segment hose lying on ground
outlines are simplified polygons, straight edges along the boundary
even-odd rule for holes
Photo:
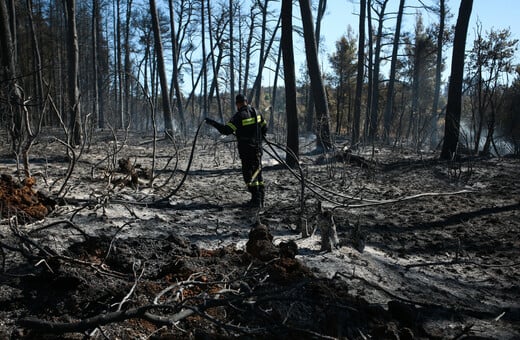
[[[171,197],[177,193],[184,183],[185,181],[191,166],[193,160],[195,148],[199,133],[200,130],[205,121],[203,119],[199,124],[195,134],[194,139],[192,143],[192,146],[187,166],[183,176],[177,187],[172,190],[168,195],[153,202],[149,203],[150,205],[167,203]]]
[[[287,147],[277,143],[271,142],[264,138],[266,143],[272,152],[268,151],[264,146],[263,150],[272,157],[287,168],[293,176],[300,181],[300,205],[301,213],[304,213],[305,207],[305,201],[304,192],[306,188],[323,200],[335,205],[334,209],[343,207],[346,208],[360,208],[368,206],[379,205],[403,201],[425,196],[449,195],[472,192],[467,190],[449,193],[428,193],[415,195],[389,200],[371,200],[342,194],[326,188],[305,178],[301,167],[298,161],[298,157]],[[187,166],[182,178],[178,185],[166,196],[154,201],[148,202],[132,202],[115,200],[110,202],[119,203],[117,202],[152,206],[160,206],[169,205],[169,199],[178,192],[184,183],[186,179],[193,161],[196,144],[199,134],[201,128],[204,123],[203,119],[199,124],[195,134]],[[299,174],[279,156],[274,147],[284,150],[288,154],[295,159]],[[354,205],[336,201],[329,198],[318,192],[318,189],[328,194],[354,201],[360,202],[360,204]]]

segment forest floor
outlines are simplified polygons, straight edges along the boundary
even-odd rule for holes
[[[301,212],[300,181],[270,155],[264,154],[264,175],[267,191],[265,208],[259,211],[242,206],[249,198],[245,190],[233,139],[213,135],[198,139],[191,168],[181,186],[192,145],[191,141],[174,144],[165,140],[157,142],[154,187],[148,185],[152,167],[153,144],[150,136],[133,135],[114,144],[111,134],[98,132],[89,148],[83,150],[68,180],[66,174],[69,163],[64,146],[52,138],[41,138],[31,149],[32,179],[19,184],[16,165],[4,144],[0,152],[0,338],[49,338],[82,339],[87,335],[94,339],[268,338],[429,339],[520,339],[520,159],[513,157],[498,158],[465,158],[452,162],[437,161],[435,155],[376,147],[360,151],[351,157],[340,151],[327,155],[312,154],[312,145],[302,145],[301,170],[306,179],[305,210]],[[305,224],[312,229],[316,221],[318,201],[333,219],[340,241],[331,251],[321,251],[320,228],[304,239],[298,229]]]

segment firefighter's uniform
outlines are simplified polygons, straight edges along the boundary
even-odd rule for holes
[[[267,129],[266,122],[262,115],[249,105],[243,105],[235,114],[226,125],[221,124],[207,117],[206,122],[216,128],[222,134],[227,135],[232,134],[236,134],[238,150],[242,165],[242,170],[243,178],[252,197],[249,204],[254,207],[263,206],[265,194],[265,189],[262,174],[261,164],[262,148],[261,144],[263,136],[265,136]]]

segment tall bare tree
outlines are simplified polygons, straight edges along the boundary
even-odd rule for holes
[[[43,101],[44,103],[43,79],[42,66],[42,62],[40,48],[39,43],[37,37],[35,26],[33,18],[33,9],[32,0],[27,0],[27,13],[29,22],[29,26],[31,37],[31,43],[33,52],[34,60],[35,87],[36,99],[36,106],[40,114],[42,115],[46,114],[43,112],[44,108]]]
[[[385,18],[385,11],[388,0],[379,0],[379,7],[376,11],[378,18],[378,27],[376,37],[376,47],[374,53],[374,60],[373,64],[374,68],[372,76],[372,102],[370,106],[370,123],[368,136],[370,140],[374,140],[376,138],[379,118],[379,89],[380,87],[379,82],[381,58],[381,50],[383,34],[383,26]]]
[[[315,100],[315,104],[317,120],[316,124],[317,134],[317,150],[329,150],[332,146],[332,142],[330,132],[330,118],[325,90],[319,64],[317,50],[316,39],[310,3],[310,0],[299,0],[301,14],[303,26],[307,64],[313,95]]]
[[[180,88],[179,78],[178,71],[178,59],[179,49],[175,26],[175,12],[173,4],[173,0],[168,0],[170,15],[171,45],[172,43],[172,87],[175,91],[175,96],[177,108],[181,130],[184,135],[186,134],[186,122],[182,102],[182,94]]]
[[[99,0],[92,0],[92,64],[94,93],[93,108],[93,114],[98,128],[104,128],[104,115],[102,103],[102,80],[100,76],[99,67],[100,63],[99,58],[100,56],[99,47],[101,31],[101,13]]]
[[[201,26],[201,35],[202,57],[202,85],[201,83],[202,89],[202,94],[201,98],[202,102],[201,106],[202,112],[203,117],[206,117],[208,113],[208,69],[206,59],[207,54],[206,45],[206,19],[205,0],[200,0],[200,4],[201,6],[200,10]]]
[[[266,48],[266,40],[267,24],[268,10],[269,0],[264,0],[262,1],[257,1],[257,5],[260,9],[261,15],[261,29],[260,38],[259,45],[260,43],[259,59],[257,75],[253,87],[251,95],[249,96],[252,100],[254,97],[254,105],[258,108],[260,104],[261,88],[261,83],[265,60]]]
[[[113,0],[114,22],[114,62],[115,72],[114,76],[115,98],[115,107],[116,107],[118,127],[123,129],[124,125],[124,121],[123,92],[123,69],[122,54],[121,31],[121,0]]]
[[[360,134],[361,106],[362,95],[364,74],[364,64],[365,36],[365,32],[366,6],[367,8],[366,0],[360,0],[359,30],[358,44],[357,69],[356,91],[354,105],[354,113],[352,131],[351,144],[354,146],[359,142]]]
[[[123,78],[123,92],[121,117],[122,121],[122,127],[125,127],[131,121],[130,119],[131,107],[130,109],[131,95],[131,86],[133,81],[132,72],[132,68],[130,56],[131,47],[130,36],[130,30],[132,14],[132,6],[133,0],[126,0],[126,10],[124,30],[123,45],[124,50],[123,71],[122,80]]]
[[[440,96],[441,78],[443,67],[442,63],[443,59],[443,51],[445,28],[446,11],[445,0],[439,0],[439,24],[437,40],[436,71],[434,89],[434,93],[432,109],[432,115],[430,123],[430,147],[435,148],[438,142],[437,126],[438,118],[439,118],[438,114],[439,100]]]
[[[173,136],[173,125],[171,107],[169,97],[168,85],[167,80],[164,59],[162,43],[157,10],[155,0],[149,0],[151,16],[152,16],[152,25],[154,33],[155,50],[156,54],[157,64],[162,95],[161,94],[164,122],[165,132],[171,136]]]
[[[294,59],[292,20],[292,0],[282,0],[281,9],[282,26],[281,39],[281,44],[283,59],[285,90],[285,103],[287,122],[287,146],[295,155],[299,156],[298,123],[298,119],[296,87],[296,81]],[[286,156],[286,161],[290,166],[294,166],[297,161],[288,152]]]
[[[230,85],[230,98],[231,96],[230,105],[230,112],[233,112],[235,108],[234,100],[235,96],[235,63],[233,51],[234,47],[234,19],[235,13],[234,2],[233,0],[229,0],[229,59],[229,63]]]
[[[319,0],[317,10],[316,19],[315,30],[317,49],[318,54],[319,54],[321,42],[321,27],[322,21],[325,15],[327,6],[327,0]],[[311,132],[313,128],[314,122],[315,107],[313,95],[311,93],[307,93],[307,110],[305,122],[306,131]],[[307,88],[307,92],[312,91],[311,87]]]
[[[69,144],[72,146],[77,146],[81,144],[83,135],[81,120],[80,93],[79,85],[78,81],[79,77],[79,49],[76,22],[76,0],[65,0],[66,17],[67,25],[67,47],[68,81],[68,106],[69,128]]]
[[[10,18],[7,6],[6,1],[0,1],[0,58],[2,69],[0,69],[0,74],[6,81],[7,86],[4,95],[8,98],[6,110],[11,119],[9,129],[12,140],[12,145],[13,151],[18,152],[21,145],[23,124],[23,94],[18,83],[15,65],[15,49],[14,40],[10,24]]]
[[[397,15],[395,31],[393,42],[390,71],[389,72],[389,80],[388,84],[387,95],[384,112],[384,118],[383,137],[386,142],[389,142],[390,131],[393,118],[393,111],[395,91],[396,65],[397,65],[398,53],[400,41],[400,36],[402,21],[404,10],[405,0],[400,0],[399,8]],[[441,0],[442,2],[445,0]]]
[[[440,158],[446,160],[451,159],[457,150],[459,138],[461,112],[462,92],[463,75],[464,71],[465,47],[468,27],[472,9],[473,0],[461,0],[455,30],[450,79],[448,94],[448,101],[446,111],[444,140]]]
[[[370,121],[371,109],[373,90],[373,62],[374,51],[373,42],[374,38],[372,22],[372,0],[368,0],[366,9],[367,31],[367,36],[368,54],[366,60],[367,65],[366,69],[367,75],[367,88],[366,101],[365,116],[363,134],[366,139],[368,135]]]

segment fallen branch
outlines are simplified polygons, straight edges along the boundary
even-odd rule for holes
[[[430,262],[418,263],[405,265],[406,269],[417,267],[436,266],[464,264],[469,264],[478,266],[486,268],[508,268],[513,267],[520,266],[520,262],[516,262],[511,264],[495,265],[486,264],[482,263],[479,263],[475,261],[467,260],[457,260],[455,259],[450,261],[444,261]]]
[[[167,324],[171,324],[188,316],[182,311],[167,318],[151,314],[149,311],[153,309],[171,309],[175,306],[166,306],[148,305],[142,307],[102,314],[89,318],[71,322],[55,322],[38,319],[39,318],[30,317],[19,320],[18,324],[22,327],[44,332],[57,333],[82,332],[111,323],[124,321],[129,319],[138,318],[142,318],[154,323]]]
[[[111,312],[76,321],[68,322],[55,322],[43,320],[33,317],[29,317],[19,320],[18,323],[21,327],[38,331],[59,334],[75,332],[84,332],[107,324],[124,321],[137,318],[146,320],[160,326],[166,325],[171,326],[180,321],[196,313],[200,314],[207,309],[227,305],[229,301],[224,299],[220,300],[203,300],[199,306],[163,305],[147,305],[136,308],[120,311]],[[174,314],[166,316],[159,315],[149,312],[152,310],[180,310]]]
[[[59,226],[57,225],[65,224],[65,227],[69,227],[81,233],[81,234],[85,239],[86,240],[90,239],[90,235],[89,235],[84,231],[73,223],[72,221],[66,220],[59,220],[61,221],[56,221],[49,224],[30,231],[28,233],[29,235],[44,230],[48,229],[54,226]]]
[[[424,193],[392,199],[387,200],[375,201],[370,202],[361,204],[349,205],[350,204],[336,206],[331,209],[342,208],[361,208],[387,204],[396,203],[407,201],[423,197],[445,196],[449,196],[463,194],[472,193],[475,191],[467,190],[461,190],[456,192],[436,193]]]

